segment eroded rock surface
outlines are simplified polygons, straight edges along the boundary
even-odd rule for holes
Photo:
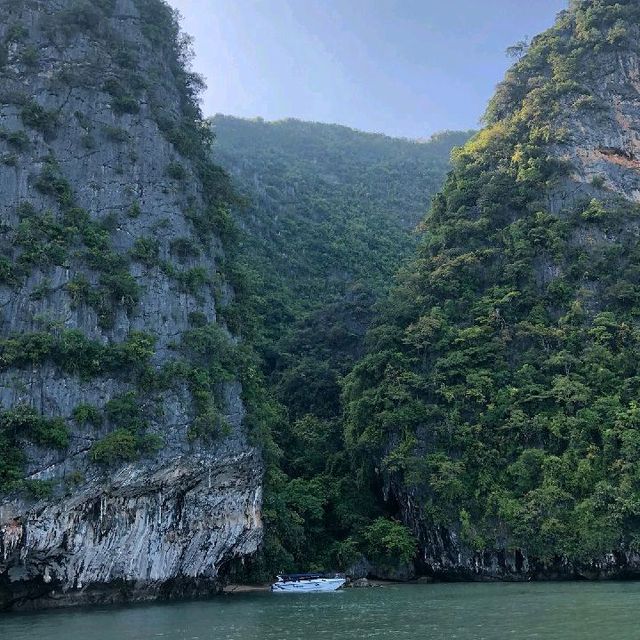
[[[231,375],[197,377],[215,360],[217,347],[201,342],[207,331],[232,349],[235,343],[220,318],[220,311],[233,296],[219,267],[225,252],[213,219],[225,205],[209,193],[219,176],[193,152],[199,117],[193,98],[195,82],[183,68],[183,54],[172,13],[161,0],[0,0],[0,256],[0,400],[2,413],[27,406],[48,419],[62,418],[68,431],[68,442],[49,447],[26,433],[13,433],[24,455],[22,478],[6,480],[0,500],[0,607],[37,607],[211,593],[220,587],[220,571],[229,559],[254,552],[261,539],[261,461],[258,450],[248,444],[240,386]],[[95,445],[120,429],[136,451],[115,450],[111,460],[97,460]],[[110,400],[133,397],[138,424],[104,410]],[[107,367],[105,359],[142,334],[150,352],[136,352]],[[77,407],[93,407],[99,420],[79,420]],[[37,353],[26,346],[25,336],[50,346]],[[201,331],[187,347],[184,337],[196,328]],[[70,343],[88,339],[78,351]],[[70,352],[84,358],[73,365]]]

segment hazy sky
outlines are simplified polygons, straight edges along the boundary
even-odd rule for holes
[[[208,86],[203,105],[206,116],[218,112],[247,117],[261,116],[268,120],[289,117],[344,124],[364,130],[418,138],[443,129],[474,129],[494,88],[510,63],[504,49],[527,35],[532,36],[550,26],[557,12],[567,7],[568,0],[169,0],[184,16],[183,28],[195,38],[196,69],[206,77]]]

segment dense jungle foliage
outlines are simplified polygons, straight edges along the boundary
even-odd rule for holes
[[[454,155],[454,167],[423,225],[427,232],[412,263],[405,269],[368,338],[368,353],[347,377],[344,396],[348,408],[346,442],[364,468],[378,467],[383,477],[396,479],[420,506],[417,514],[427,526],[443,524],[457,531],[472,549],[519,547],[544,561],[560,556],[578,562],[618,549],[640,550],[640,310],[638,218],[640,207],[607,191],[605,178],[597,176],[566,201],[553,197],[569,184],[572,167],[556,159],[565,145],[579,144],[579,131],[565,128],[590,109],[604,119],[613,118],[611,107],[594,93],[621,64],[618,55],[637,52],[640,5],[634,1],[595,0],[572,3],[553,28],[534,39],[525,55],[510,70],[487,111],[487,127]]]
[[[266,446],[268,464],[264,513],[267,526],[264,553],[253,570],[253,577],[268,577],[272,571],[345,567],[363,554],[379,565],[411,559],[416,546],[409,532],[382,509],[371,475],[356,481],[351,456],[344,446],[340,382],[362,353],[363,337],[371,322],[375,301],[387,290],[403,258],[414,250],[418,240],[414,228],[427,211],[431,197],[442,184],[452,147],[467,141],[469,133],[447,132],[424,144],[359,132],[340,126],[288,120],[274,123],[217,116],[211,121],[215,131],[214,158],[230,172],[246,206],[237,215],[242,231],[235,257],[236,269],[245,275],[249,304],[243,304],[242,317],[255,320],[249,339],[261,355],[267,387],[275,403],[270,405],[272,420]]]

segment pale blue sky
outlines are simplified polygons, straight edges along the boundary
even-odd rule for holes
[[[364,130],[410,137],[423,137],[443,129],[475,129],[495,86],[510,63],[504,53],[506,48],[526,35],[532,36],[550,26],[557,12],[567,7],[568,0],[169,0],[184,16],[183,28],[195,38],[195,69],[205,76],[209,85],[202,104],[206,116],[218,112],[240,116],[273,119],[289,117],[343,124]]]

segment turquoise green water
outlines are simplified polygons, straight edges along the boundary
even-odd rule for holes
[[[349,640],[368,638],[412,640],[511,640],[515,639],[610,640],[637,640],[640,636],[640,583],[531,583],[525,584],[471,584],[401,585],[370,589],[356,589],[327,594],[290,595],[265,593],[228,595],[207,601],[21,614],[0,614],[0,638],[15,640],[291,640]]]

